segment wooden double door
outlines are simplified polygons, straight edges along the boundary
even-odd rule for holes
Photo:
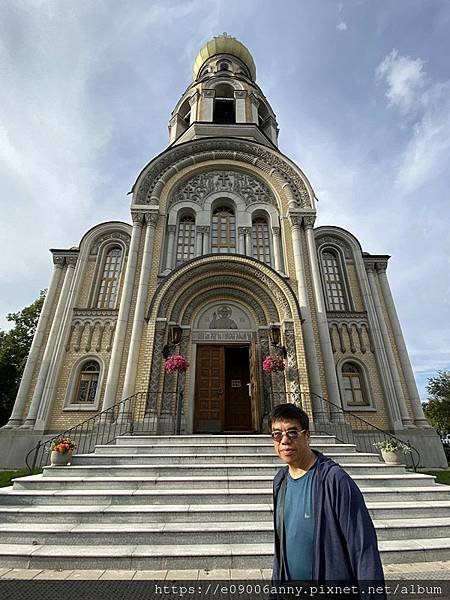
[[[243,346],[199,345],[197,349],[196,372],[195,401],[194,431],[202,433],[241,432],[254,430],[252,410],[252,393],[255,387],[252,383],[250,375],[251,349],[249,345]]]

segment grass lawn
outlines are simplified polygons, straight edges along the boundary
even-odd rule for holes
[[[26,476],[34,474],[42,473],[42,469],[35,469],[31,474],[27,467],[18,470],[6,471],[0,472],[0,487],[4,487],[12,485],[11,480],[15,478]]]
[[[450,485],[450,467],[449,469],[443,470],[421,470],[421,472],[430,475],[436,476],[436,483]]]

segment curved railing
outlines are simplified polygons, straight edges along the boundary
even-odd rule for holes
[[[150,394],[149,398],[146,392],[139,392],[107,409],[52,437],[38,443],[27,455],[25,461],[30,471],[47,465],[50,460],[52,442],[62,435],[70,437],[76,445],[75,454],[84,454],[93,452],[96,445],[112,444],[118,436],[139,433],[153,435],[180,434],[181,430],[183,403],[183,391],[179,391],[160,394]],[[314,433],[332,435],[341,443],[354,444],[359,452],[380,452],[375,444],[391,439],[407,445],[411,451],[404,455],[406,464],[415,470],[420,462],[420,454],[407,439],[401,439],[390,433],[383,430],[351,412],[346,410],[320,395],[314,393],[288,394],[284,392],[271,392],[271,406],[285,402],[301,403],[303,407],[307,399],[317,398],[318,403],[322,405],[324,419],[314,419]]]
[[[320,434],[333,435],[339,442],[344,443],[354,444],[359,452],[381,452],[375,444],[392,439],[406,445],[411,450],[405,454],[405,462],[408,467],[412,467],[415,472],[420,462],[420,452],[406,439],[401,439],[394,435],[381,429],[355,414],[342,408],[321,395],[313,393],[289,394],[282,392],[273,394],[273,405],[278,404],[283,401],[297,403],[300,395],[303,407],[306,399],[317,398],[318,403],[322,403],[324,419],[314,419],[314,433]]]
[[[164,396],[153,394],[149,405],[146,392],[139,392],[125,399],[111,407],[54,436],[43,441],[39,441],[37,445],[28,452],[25,461],[29,471],[47,465],[50,461],[52,442],[61,436],[68,436],[75,444],[75,454],[84,454],[93,452],[96,445],[103,445],[113,443],[118,436],[136,433],[163,434],[180,434],[182,410],[182,391],[170,393],[164,393]],[[161,405],[167,408],[167,412],[162,412]]]

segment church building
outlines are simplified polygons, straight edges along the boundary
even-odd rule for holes
[[[256,67],[248,48],[226,33],[205,43],[194,60],[193,79],[175,107],[169,122],[169,146],[141,170],[131,190],[131,222],[105,221],[86,232],[76,247],[51,250],[54,268],[10,422],[0,431],[0,452],[11,465],[23,463],[24,454],[36,444],[134,396],[130,414],[114,413],[133,422],[135,431],[185,434],[266,432],[268,414],[275,404],[288,401],[298,403],[310,415],[315,431],[330,432],[350,412],[367,423],[411,442],[420,452],[422,465],[444,466],[441,441],[425,419],[387,276],[389,256],[368,254],[352,233],[334,225],[316,227],[316,198],[310,182],[300,168],[278,149],[278,125],[273,109],[256,82]],[[190,365],[180,373],[168,371],[165,360],[181,354]]]

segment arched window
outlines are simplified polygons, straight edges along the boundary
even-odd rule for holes
[[[195,255],[195,219],[191,216],[183,216],[180,220],[178,228],[176,266],[194,257]]]
[[[117,247],[110,248],[106,253],[102,277],[97,300],[97,308],[105,308],[110,309],[115,308],[117,297],[118,288],[121,269],[123,252],[121,248],[116,246]]]
[[[236,249],[236,238],[235,215],[233,209],[226,206],[220,206],[213,211],[212,224],[211,249],[212,253],[235,253]]]
[[[342,376],[344,399],[345,404],[349,407],[354,406],[363,406],[369,404],[364,384],[364,380],[362,372],[359,366],[351,362],[345,362],[342,366]]]
[[[267,220],[265,217],[258,217],[253,220],[252,227],[252,251],[253,257],[267,264],[271,264],[270,244],[269,233],[269,228]]]
[[[82,365],[78,378],[76,388],[76,392],[73,399],[73,404],[94,404],[98,385],[100,370],[99,364],[95,360],[91,360]]]
[[[216,92],[214,102],[213,122],[221,124],[234,124],[236,121],[235,111],[234,90],[231,86],[225,84],[221,84],[216,87]]]
[[[321,252],[321,263],[328,311],[344,311],[348,309],[344,280],[339,258],[335,250],[327,248]]]

